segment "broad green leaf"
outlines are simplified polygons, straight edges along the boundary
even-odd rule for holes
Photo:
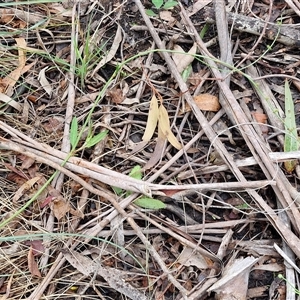
[[[72,120],[71,124],[70,133],[70,142],[73,148],[77,147],[76,146],[77,139],[78,137],[78,121],[76,117],[75,116]]]
[[[152,3],[155,7],[156,8],[158,9],[162,7],[163,3],[163,0],[152,0]]]
[[[93,146],[102,140],[107,136],[108,130],[106,130],[102,132],[91,138],[87,138],[87,139],[85,143],[85,147],[87,147],[88,148]]]
[[[171,1],[167,1],[164,5],[163,8],[165,9],[169,9],[175,7],[178,3],[179,2],[175,1],[169,0]]]
[[[154,199],[146,197],[142,197],[134,201],[134,205],[135,204],[140,207],[148,209],[154,209],[159,210],[157,209],[162,209],[166,208],[166,204],[159,200]]]
[[[140,180],[142,179],[142,175],[141,166],[138,165],[134,167],[133,168],[129,174],[130,177],[136,179]]]
[[[121,188],[112,186],[112,188],[116,195],[120,196],[123,192],[123,188],[122,190]]]
[[[154,133],[155,129],[157,125],[159,113],[158,106],[158,101],[154,93],[150,102],[150,105],[148,117],[146,127],[144,134],[142,138],[143,141],[150,141]]]
[[[148,16],[153,17],[158,15],[154,12],[154,11],[150,9],[146,9],[145,11]]]
[[[291,92],[289,86],[288,82],[286,79],[285,86],[285,119],[284,123],[285,129],[285,133],[284,152],[297,151],[298,151],[299,147],[299,139],[297,134],[297,130],[295,118],[294,102],[293,101]],[[292,160],[288,161],[285,161],[284,164],[286,171],[290,173],[295,169],[297,162],[296,160]]]
[[[164,106],[162,104],[159,108],[159,118],[158,125],[160,129],[163,134],[174,147],[179,150],[183,147],[182,146],[178,141],[171,130],[170,125],[168,113]]]

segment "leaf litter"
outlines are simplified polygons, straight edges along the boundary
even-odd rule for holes
[[[56,299],[58,294],[64,297],[150,299],[228,299],[235,294],[240,299],[295,299],[299,274],[285,265],[286,260],[297,270],[296,262],[300,255],[298,193],[299,168],[298,163],[299,92],[298,55],[295,46],[299,29],[290,26],[298,20],[299,8],[293,0],[285,3],[253,1],[246,6],[242,2],[230,1],[223,11],[213,10],[213,1],[183,1],[167,9],[169,1],[162,1],[156,13],[149,19],[144,11],[154,9],[153,3],[136,1],[113,1],[70,3],[60,2],[0,4],[0,22],[2,29],[0,88],[1,114],[0,127],[1,171],[1,262],[0,294],[3,299]],[[230,74],[221,75],[222,64],[216,29],[212,24],[217,19],[230,34],[230,40],[235,46],[232,66],[225,63],[225,68]],[[271,37],[269,26],[257,33],[248,30],[254,13],[256,18],[281,27],[280,33]],[[66,150],[71,144],[72,152],[66,163]],[[231,25],[221,18],[225,10]],[[236,14],[239,22],[231,20],[232,13]],[[203,32],[203,40],[199,40],[198,32]],[[230,80],[230,89],[224,84]]]

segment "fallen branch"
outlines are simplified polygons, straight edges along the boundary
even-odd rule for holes
[[[232,24],[233,28],[241,32],[245,32],[259,36],[265,27],[265,33],[264,37],[270,40],[275,40],[287,46],[300,47],[300,30],[295,29],[290,26],[283,25],[271,23],[266,24],[261,20],[253,18],[239,14],[227,12],[226,16],[229,24]],[[206,21],[210,23],[215,23],[215,16],[214,9],[210,8],[204,8],[204,12]]]
[[[164,196],[166,195],[164,191],[180,191],[187,190],[194,191],[217,190],[234,190],[255,189],[264,187],[267,185],[273,185],[277,182],[270,180],[253,181],[243,182],[222,182],[218,183],[196,184],[174,185],[165,185],[155,184],[140,180],[135,179],[131,177],[86,161],[80,158],[71,157],[67,163],[62,167],[60,167],[67,155],[67,154],[58,150],[55,150],[50,147],[52,153],[48,153],[26,146],[22,146],[14,142],[1,138],[0,139],[0,148],[17,152],[32,158],[41,163],[44,163],[56,169],[58,169],[65,174],[83,185],[84,180],[74,174],[70,173],[70,171],[83,175],[112,186],[118,187],[127,191],[138,192],[150,197],[154,194]],[[56,157],[58,153],[60,157]]]

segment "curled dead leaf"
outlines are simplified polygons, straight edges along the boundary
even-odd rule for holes
[[[46,70],[49,68],[47,67],[44,68],[39,72],[38,79],[41,85],[48,95],[51,97],[52,93],[52,87],[47,78],[46,77]]]
[[[41,276],[41,274],[39,270],[37,262],[36,262],[34,257],[32,245],[29,249],[28,256],[28,268],[31,274],[32,275],[40,278]]]

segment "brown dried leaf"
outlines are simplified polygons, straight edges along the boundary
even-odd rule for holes
[[[47,197],[40,202],[40,208],[44,208],[46,206],[50,203],[51,203],[51,201],[56,197],[52,196],[49,196]]]
[[[267,122],[267,115],[263,113],[258,112],[256,111],[257,112],[252,112],[252,114],[255,120],[259,123],[266,124]],[[269,130],[268,126],[265,126],[260,124],[260,127],[263,134],[267,134],[268,132],[268,128]]]
[[[69,212],[74,216],[79,217],[77,218],[83,219],[84,217],[84,213],[78,209],[74,210],[76,209],[70,208]]]
[[[30,246],[30,248],[32,252],[33,256],[39,256],[43,254],[45,250],[42,240],[34,240],[30,241],[25,241],[24,244],[28,246]]]
[[[34,163],[35,161],[36,160],[27,156],[19,156],[20,160],[22,160],[21,170],[22,168],[22,170],[27,169],[29,169]]]
[[[207,269],[208,267],[208,265],[206,259],[200,253],[189,247],[185,247],[178,257],[178,262],[186,266],[196,266],[198,270],[199,269]]]
[[[48,133],[53,133],[58,132],[62,130],[64,125],[64,120],[62,118],[56,117],[52,117],[48,119],[48,121],[43,124],[42,125],[43,129]]]
[[[26,62],[26,56],[25,52],[22,48],[26,47],[26,42],[24,38],[15,38],[18,47],[18,51],[19,65],[17,68],[10,73],[4,78],[0,80],[1,86],[1,92],[6,93],[6,95],[11,96],[13,92],[12,89],[22,74],[23,74],[29,70],[35,63],[35,62],[30,64],[27,66],[25,66]]]
[[[28,253],[28,268],[30,272],[33,276],[41,277],[41,274],[38,268],[38,266],[34,258],[33,250],[32,246],[31,246]]]
[[[117,103],[115,104],[119,104],[123,102],[125,98],[125,95],[124,95],[122,90],[119,88],[113,87],[115,88],[113,88],[109,90],[108,89],[107,96],[109,96],[111,98],[112,102]]]
[[[159,116],[158,101],[154,93],[150,102],[149,112],[147,122],[146,128],[144,134],[142,138],[143,141],[150,141],[154,133],[155,129],[156,128]]]
[[[14,16],[10,13],[10,10],[4,10],[2,14],[1,13],[0,23],[5,25],[9,24],[10,27],[15,28],[24,29],[27,25],[27,23],[25,21],[21,20],[18,18]]]
[[[69,204],[64,199],[60,198],[55,200],[50,203],[50,207],[53,212],[54,216],[59,220],[65,216],[67,212],[69,212],[71,208]]]
[[[195,42],[194,44],[190,50],[186,53],[185,52],[179,45],[175,45],[173,50],[176,51],[176,52],[172,54],[172,57],[175,63],[179,73],[183,72],[184,69],[192,63],[194,59],[194,55],[196,54],[197,49],[197,45]],[[181,53],[175,53],[177,52],[183,52]]]
[[[170,125],[168,113],[164,106],[162,104],[159,108],[158,125],[162,133],[167,139],[176,149],[180,150],[182,147],[182,146],[178,141],[171,130]]]
[[[206,93],[194,97],[194,100],[199,109],[206,111],[210,111],[217,112],[221,107],[218,99],[216,96]]]
[[[11,165],[4,162],[3,163],[7,169],[11,170],[14,174],[15,173],[22,178],[24,178],[26,181],[28,178],[28,176],[23,172],[19,170],[15,167],[11,166]],[[14,175],[9,175],[13,173],[9,173],[7,177],[11,176],[12,177],[8,179],[18,184],[18,181],[14,181]]]
[[[39,176],[29,179],[29,180],[22,184],[15,194],[12,200],[15,203],[28,191],[33,188],[33,185],[40,180],[41,177]]]
[[[159,12],[159,15],[162,20],[169,22],[170,25],[175,24],[177,20],[172,16],[172,12],[167,10],[163,10]]]
[[[266,124],[267,118],[266,114],[257,112],[252,112],[252,114],[257,122],[260,123]]]

